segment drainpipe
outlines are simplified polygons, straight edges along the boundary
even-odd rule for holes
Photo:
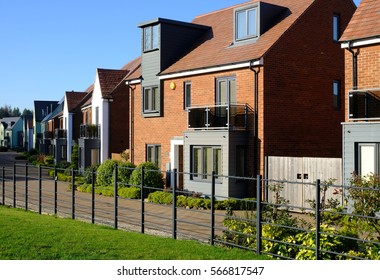
[[[258,161],[258,112],[258,83],[259,81],[258,76],[260,72],[260,67],[256,68],[253,67],[255,67],[254,62],[256,61],[251,61],[250,64],[249,69],[254,72],[254,136],[253,151],[254,165],[254,169],[255,175],[259,174]]]
[[[129,140],[130,160],[131,163],[134,163],[134,93],[136,86],[132,87],[128,81],[126,83],[130,90],[129,92],[130,96],[129,100],[130,100],[129,108],[130,120],[130,126],[129,130],[130,130],[129,136]]]
[[[358,87],[358,75],[357,62],[357,58],[359,54],[360,50],[358,49],[355,53],[352,49],[352,45],[353,43],[351,40],[348,44],[348,48],[347,49],[352,55],[352,86],[355,91]]]

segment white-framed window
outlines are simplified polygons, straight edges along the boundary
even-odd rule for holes
[[[212,173],[214,170],[217,178],[222,175],[222,150],[220,146],[193,146],[192,149],[192,180],[200,180],[211,181],[212,177]]]
[[[237,41],[249,39],[258,37],[259,33],[258,28],[258,8],[255,6],[256,7],[252,7],[235,10],[235,41]]]
[[[357,157],[358,155],[357,162],[356,161],[357,167],[358,175],[365,176],[367,176],[373,174],[379,175],[380,173],[380,143],[358,143],[357,146]]]
[[[191,82],[185,82],[184,85],[184,109],[186,109],[190,107],[191,107]]]
[[[159,27],[158,25],[154,25],[152,26],[148,26],[143,29],[143,47],[144,51],[150,51],[156,49],[158,49],[159,45]]]
[[[143,90],[143,111],[145,114],[150,113],[155,113],[159,112],[160,107],[159,104],[160,100],[159,95],[159,89],[156,85],[152,87],[145,87]]]
[[[236,96],[236,78],[234,77],[224,77],[222,78],[218,78],[216,82],[217,86],[216,91],[216,96],[215,101],[216,105],[236,104],[237,99]]]
[[[337,43],[340,37],[340,15],[338,14],[334,14],[333,17],[333,41]]]
[[[148,144],[147,146],[146,144],[146,160],[147,162],[151,162],[155,164],[160,168],[161,168],[161,145],[152,144]]]

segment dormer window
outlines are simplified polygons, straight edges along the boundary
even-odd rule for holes
[[[144,51],[148,51],[156,49],[158,49],[159,45],[159,26],[157,25],[153,25],[155,26],[148,26],[144,28],[143,32],[144,38],[143,37],[144,41],[143,43],[144,45]]]
[[[252,7],[251,5],[251,7],[235,10],[235,41],[239,41],[258,37],[259,33],[258,28],[258,10],[257,6]]]

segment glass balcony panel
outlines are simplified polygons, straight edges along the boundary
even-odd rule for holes
[[[364,91],[351,91],[349,94],[349,119],[376,119],[380,118],[380,90],[368,90]]]

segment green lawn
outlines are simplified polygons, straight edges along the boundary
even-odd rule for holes
[[[266,259],[262,257],[257,257],[254,253],[238,249],[230,249],[212,246],[194,241],[175,240],[119,230],[115,230],[110,227],[101,226],[73,220],[38,214],[8,207],[0,206],[0,260],[7,260],[135,260],[239,260]]]

